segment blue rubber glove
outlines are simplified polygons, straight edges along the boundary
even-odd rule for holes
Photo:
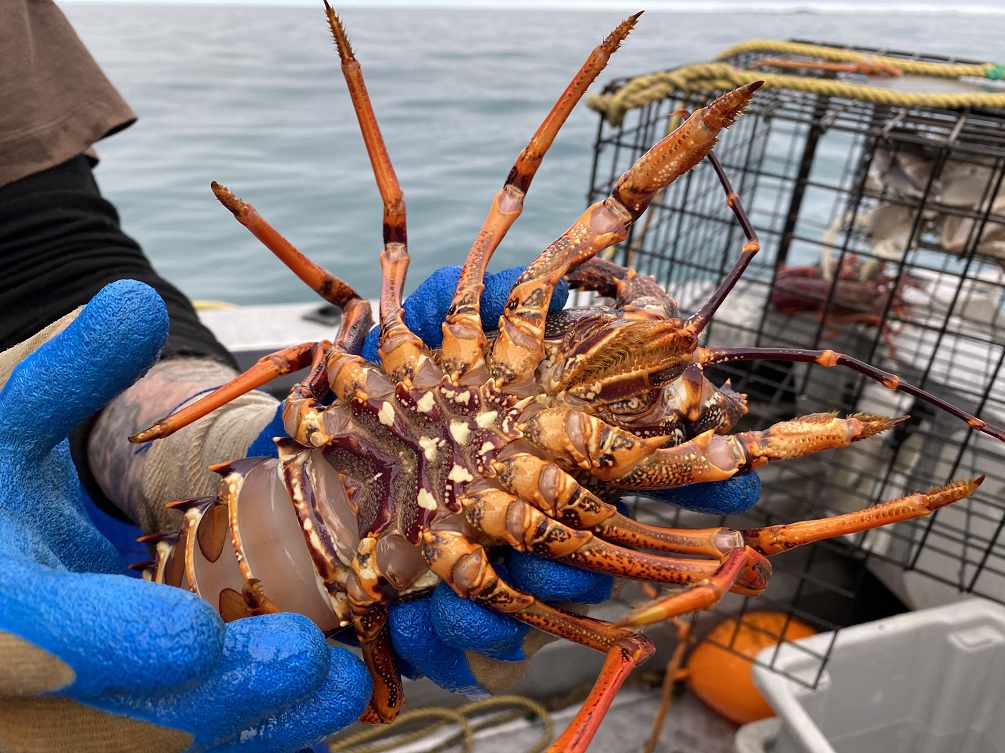
[[[121,576],[118,552],[89,522],[65,437],[72,428],[132,382],[155,360],[167,334],[167,315],[155,291],[139,283],[122,280],[103,289],[68,328],[20,363],[0,395],[0,653],[0,739],[20,750],[137,750],[296,751],[356,720],[369,698],[372,683],[362,663],[346,651],[328,647],[320,632],[306,618],[290,614],[251,618],[225,626],[211,607],[192,593]]]
[[[442,328],[461,270],[460,266],[446,266],[436,270],[402,303],[405,311],[404,319],[409,328],[430,348],[436,349],[442,346]],[[515,267],[485,276],[480,310],[483,328],[487,331],[496,329],[506,301],[517,279],[525,267]],[[568,300],[569,288],[564,278],[554,290],[549,308],[549,313],[560,311]],[[363,358],[375,362],[379,361],[377,349],[380,328],[374,327],[369,333],[362,351]]]
[[[742,513],[752,508],[759,499],[761,485],[759,477],[755,471],[745,471],[723,481],[695,484],[679,488],[663,490],[647,490],[644,495],[688,510],[711,514],[727,515]]]

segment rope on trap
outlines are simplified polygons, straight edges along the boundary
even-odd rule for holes
[[[400,714],[391,725],[368,728],[354,734],[334,740],[328,744],[329,753],[381,753],[425,739],[450,723],[458,726],[457,731],[430,749],[425,753],[435,753],[449,749],[460,744],[462,753],[469,753],[473,748],[475,732],[508,722],[516,718],[529,715],[536,717],[543,727],[540,740],[525,753],[541,753],[550,744],[553,734],[553,723],[549,712],[543,705],[529,698],[516,695],[501,695],[465,704],[456,708],[442,707],[432,707],[417,709]],[[473,718],[488,711],[511,708],[510,714],[477,723]],[[429,724],[407,733],[400,732],[403,726],[419,720],[433,720]]]
[[[765,87],[815,93],[891,106],[960,109],[970,107],[1005,108],[1005,93],[983,92],[948,93],[899,91],[836,79],[773,73],[739,68],[722,61],[737,55],[758,52],[788,56],[796,68],[800,61],[856,64],[863,61],[907,75],[947,79],[970,77],[1001,80],[1005,74],[1005,66],[989,63],[971,64],[939,63],[905,59],[889,56],[872,55],[820,45],[770,40],[753,40],[732,47],[720,54],[716,61],[686,65],[675,69],[644,74],[628,80],[614,92],[607,94],[589,94],[586,99],[587,105],[602,114],[611,126],[621,125],[626,112],[663,99],[673,92],[726,91],[758,80],[763,81]]]

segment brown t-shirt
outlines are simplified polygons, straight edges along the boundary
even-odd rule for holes
[[[0,186],[58,165],[87,151],[96,141],[128,126],[136,120],[136,115],[103,73],[53,0],[0,0]]]

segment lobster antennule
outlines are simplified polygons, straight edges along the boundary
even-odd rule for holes
[[[905,381],[893,373],[882,370],[853,357],[830,350],[818,350],[787,348],[699,348],[696,352],[696,361],[703,366],[745,360],[769,360],[813,363],[826,367],[844,366],[859,373],[891,390],[902,392],[922,400],[964,421],[972,428],[1001,441],[1005,441],[1005,428],[991,424],[963,410],[943,399]]]
[[[734,190],[718,158],[710,151],[708,158],[719,179],[721,185],[726,194],[726,201],[741,227],[746,239],[740,255],[727,275],[704,305],[694,314],[685,321],[684,328],[697,335],[703,331],[728,295],[733,289],[760,248],[756,233],[738,195]]]

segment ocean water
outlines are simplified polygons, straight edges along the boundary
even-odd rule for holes
[[[89,48],[141,117],[136,125],[98,145],[102,161],[96,174],[103,191],[119,207],[126,229],[142,244],[158,269],[191,297],[243,303],[305,302],[314,296],[216,203],[208,184],[216,179],[250,202],[304,252],[372,298],[378,292],[381,204],[319,1],[313,5],[68,3],[63,8]],[[408,291],[439,265],[461,264],[493,198],[520,150],[588,53],[626,14],[623,2],[601,11],[594,2],[564,9],[445,7],[348,7],[343,14],[407,202],[411,263]],[[809,12],[729,9],[702,13],[649,10],[594,87],[616,78],[707,60],[733,44],[755,38],[802,38],[1004,62],[1005,14],[941,12],[936,3],[908,4],[895,12],[855,12],[822,0]],[[493,270],[528,261],[574,221],[585,206],[598,115],[580,105],[545,159],[528,196],[525,211],[493,259]]]

